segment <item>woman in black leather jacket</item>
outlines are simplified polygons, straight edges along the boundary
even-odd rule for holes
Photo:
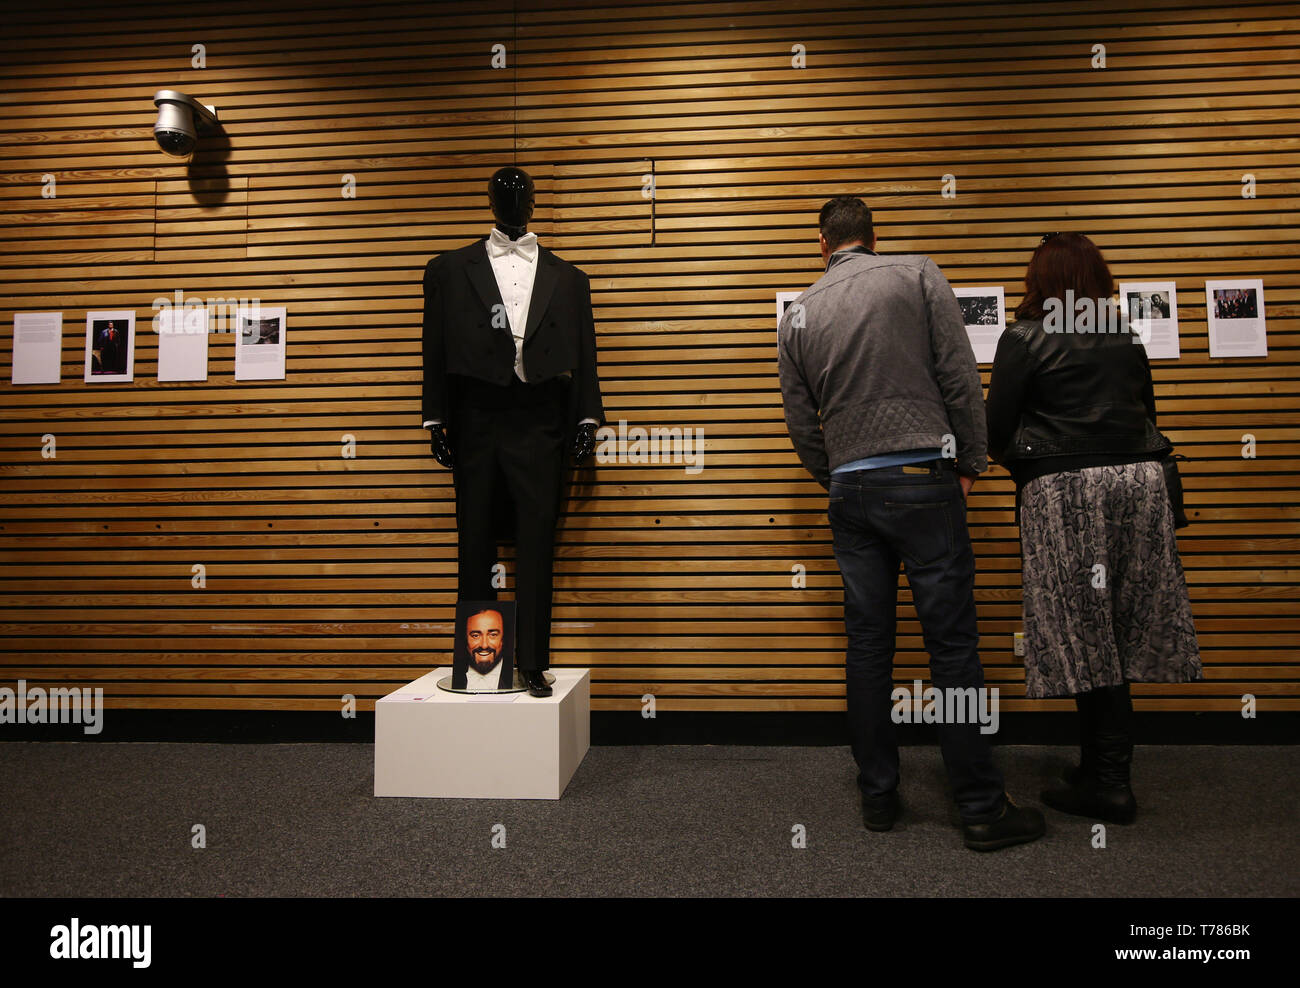
[[[1160,459],[1171,449],[1157,428],[1154,395],[1146,351],[1113,305],[1114,279],[1098,248],[1082,234],[1064,233],[1044,236],[1027,267],[1025,296],[998,344],[987,399],[989,455],[1008,468],[1016,484],[1021,544],[1027,698],[1073,696],[1080,716],[1081,765],[1067,776],[1067,786],[1042,793],[1045,804],[1066,812],[1124,824],[1137,817],[1129,775],[1132,754],[1130,682],[1181,682],[1201,679],[1201,662]],[[1086,304],[1092,308],[1090,320],[1078,318]]]

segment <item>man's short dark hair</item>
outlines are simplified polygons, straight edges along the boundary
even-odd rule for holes
[[[860,198],[849,196],[840,196],[827,201],[819,213],[819,230],[832,251],[858,240],[869,247],[873,237],[873,225],[871,210]]]

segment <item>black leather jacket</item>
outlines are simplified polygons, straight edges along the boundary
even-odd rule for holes
[[[1153,385],[1145,349],[1130,333],[1046,333],[1041,320],[1021,320],[1006,328],[999,341],[991,376],[986,409],[990,457],[1008,468],[1020,487],[1034,477],[1066,469],[1158,459],[1172,448],[1157,428]]]

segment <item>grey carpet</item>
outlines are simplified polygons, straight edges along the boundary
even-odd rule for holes
[[[373,746],[357,744],[240,745],[0,743],[0,894],[7,896],[769,896],[1293,896],[1297,894],[1297,749],[1289,747],[1144,747],[1135,756],[1134,785],[1141,811],[1135,826],[1108,826],[1105,850],[1092,847],[1092,822],[1047,810],[1048,836],[1033,844],[984,855],[964,849],[945,792],[941,759],[933,746],[902,749],[904,814],[894,832],[874,835],[862,828],[851,757],[846,748],[669,746],[592,748],[560,801],[376,799],[373,792]],[[1035,807],[1043,784],[1074,754],[1067,748],[999,747],[998,758],[1013,797]],[[192,825],[206,827],[207,849],[191,848]],[[491,848],[493,825],[505,824],[507,847]],[[791,847],[793,825],[806,827],[807,849]]]

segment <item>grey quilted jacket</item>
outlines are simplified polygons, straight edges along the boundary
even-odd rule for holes
[[[922,255],[881,256],[860,247],[833,252],[825,274],[786,309],[778,330],[779,369],[787,428],[800,461],[823,487],[829,487],[832,469],[867,456],[914,449],[939,448],[954,452],[958,471],[971,476],[987,470],[985,410],[978,367],[965,330],[961,309],[948,282],[931,259]]]

